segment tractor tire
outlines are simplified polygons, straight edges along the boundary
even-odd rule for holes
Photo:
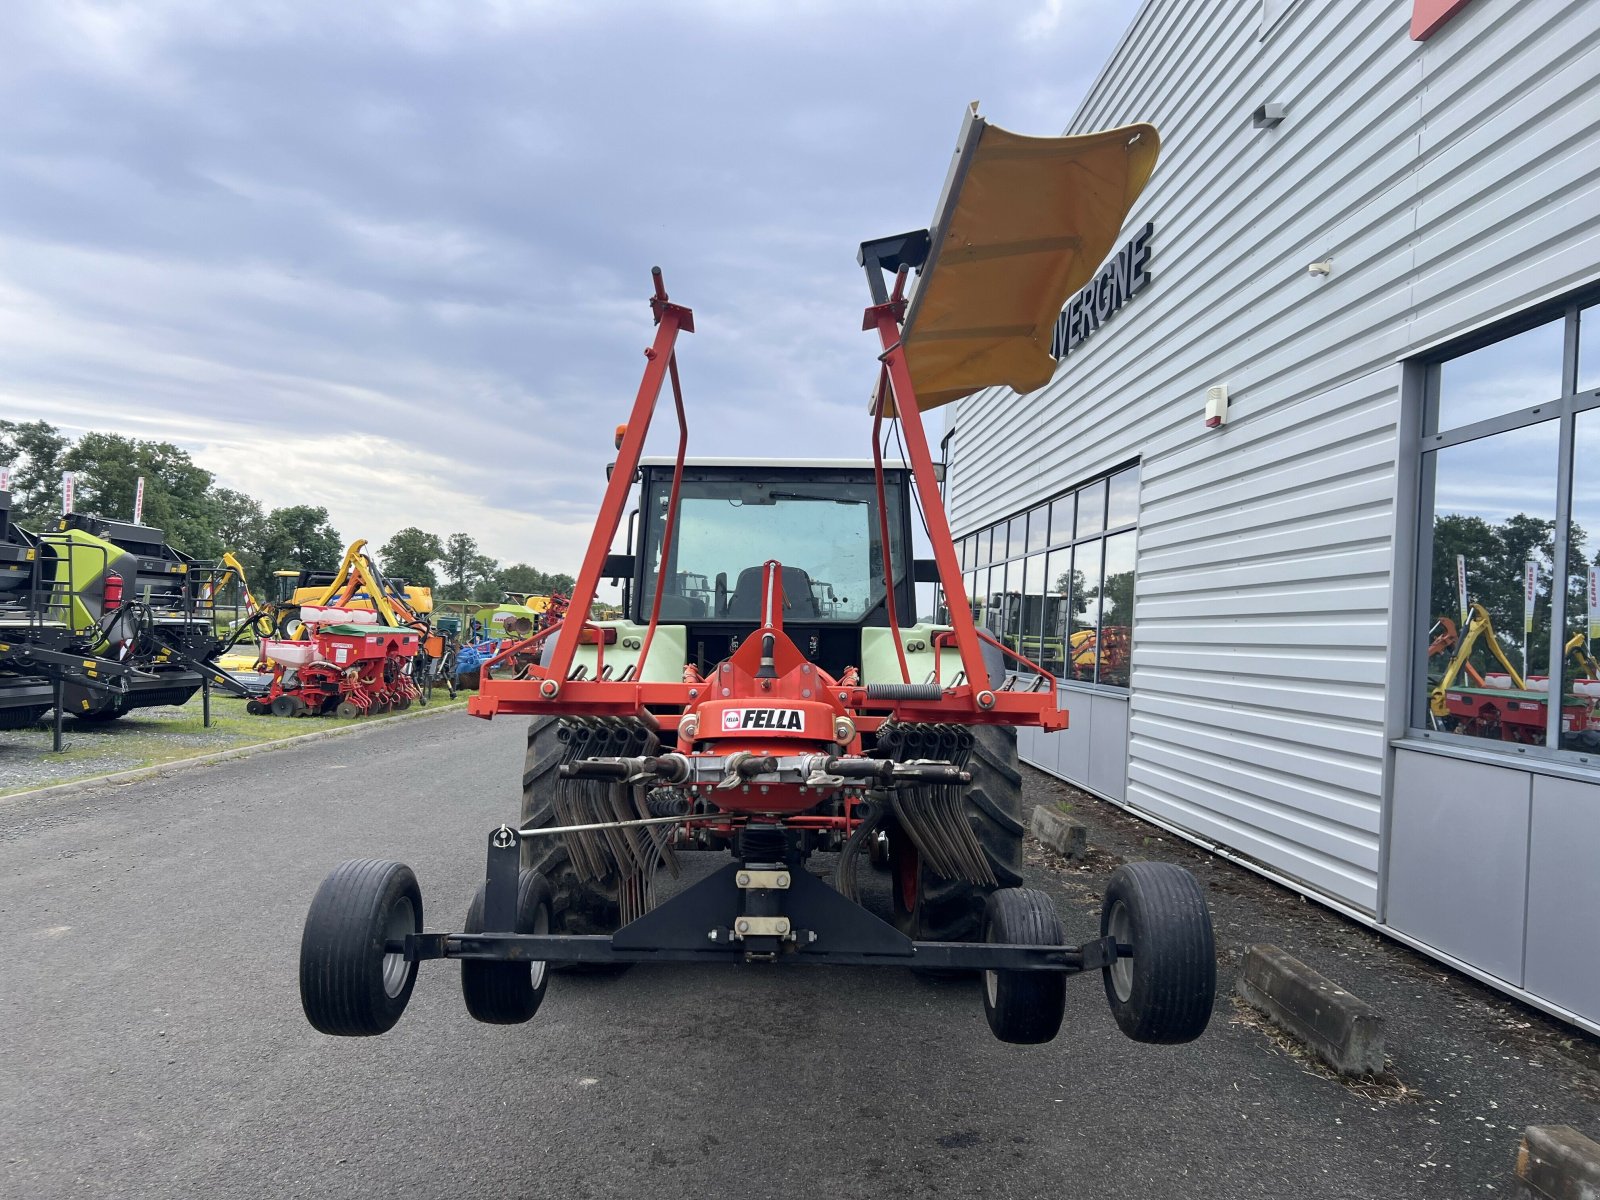
[[[1001,1041],[1014,1044],[1040,1044],[1052,1040],[1060,1030],[1065,1011],[1067,978],[1065,972],[998,969],[984,972],[984,1011],[992,1032]],[[1063,946],[1067,940],[1054,902],[1043,892],[1019,887],[996,890],[987,898],[984,941],[998,944]]]
[[[1171,863],[1135,862],[1118,867],[1109,880],[1102,907],[1101,934],[1133,947],[1133,955],[1103,969],[1106,996],[1118,1025],[1131,1040],[1159,1045],[1194,1041],[1208,1025],[1215,1002],[1216,966],[1213,928],[1203,889],[1190,871]]]
[[[539,1008],[548,986],[548,963],[461,959],[461,985],[467,1009],[473,1018],[487,1024],[517,1024],[529,1021]],[[522,870],[519,875],[515,933],[548,934],[550,927],[550,887],[544,878],[534,871]],[[483,933],[486,883],[479,886],[466,916],[464,931],[469,934]]]
[[[377,860],[344,861],[329,874],[316,892],[303,929],[300,959],[300,987],[303,1010],[310,1023],[322,1033],[338,1036],[374,1036],[388,1031],[399,1019],[412,995],[419,964],[387,950],[387,943],[423,929],[421,896],[413,871],[402,863]]]
[[[619,882],[613,875],[599,881],[582,881],[578,877],[561,836],[524,838],[522,868],[536,871],[548,881],[551,889],[551,932],[580,935],[613,933],[620,925]],[[522,828],[555,825],[553,794],[565,748],[558,737],[559,717],[535,717],[530,722],[523,780]],[[552,969],[574,974],[612,976],[624,973],[629,964],[593,964],[551,963]]]
[[[1014,888],[1021,884],[1024,824],[1021,818],[1021,776],[1018,764],[1015,727],[1004,726],[974,726],[974,746],[967,765],[973,777],[967,795],[967,817],[1000,888]],[[921,860],[909,838],[896,826],[890,836],[890,866],[895,925],[914,940],[977,942],[983,940],[986,901],[995,888],[938,876]],[[970,972],[925,972],[938,975],[965,974]]]

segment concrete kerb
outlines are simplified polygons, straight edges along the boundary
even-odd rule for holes
[[[1238,995],[1303,1044],[1336,1071],[1347,1076],[1378,1076],[1385,1070],[1385,1021],[1365,1002],[1275,946],[1260,944],[1249,947],[1234,988]]]
[[[1034,807],[1031,823],[1031,832],[1044,845],[1070,859],[1083,859],[1087,852],[1087,831],[1084,826],[1072,823],[1059,811],[1043,805]]]
[[[107,786],[131,783],[189,768],[246,757],[337,737],[350,736],[382,728],[393,723],[465,712],[465,707],[454,706],[446,708],[423,708],[378,719],[200,755],[145,767],[30,790],[0,797],[0,806],[22,801],[62,797]]]
[[[1525,1200],[1593,1200],[1600,1195],[1600,1144],[1567,1125],[1527,1126],[1517,1156],[1515,1174],[1517,1185],[1516,1195]]]

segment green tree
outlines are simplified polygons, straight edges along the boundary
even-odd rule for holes
[[[433,587],[438,582],[431,563],[446,557],[444,544],[436,534],[426,532],[416,527],[407,527],[395,533],[378,552],[378,558],[386,574],[415,585]]]
[[[499,569],[497,579],[498,587],[503,592],[533,595],[547,595],[558,592],[569,596],[576,582],[569,574],[553,574],[542,571],[526,563],[517,563]]]
[[[473,598],[491,602],[500,596],[495,575],[499,567],[495,560],[482,554],[476,540],[465,532],[450,534],[445,540],[442,561],[444,577],[448,581],[443,593],[444,598],[454,600]]]
[[[88,432],[61,457],[62,468],[75,472],[75,509],[122,521],[132,520],[138,479],[145,478],[142,524],[162,529],[170,545],[201,558],[217,558],[223,548],[216,531],[214,515],[208,494],[214,479],[210,472],[194,464],[188,453],[170,443],[131,439],[115,433]]]
[[[344,550],[344,542],[338,532],[332,528],[326,507],[301,505],[275,509],[266,518],[262,554],[264,570],[301,569],[331,571],[337,568]]]
[[[253,586],[265,587],[263,550],[266,536],[267,518],[260,505],[254,498],[230,488],[213,487],[208,496],[209,520],[221,549],[231,551],[243,565]]]
[[[70,440],[45,421],[17,422],[0,419],[0,464],[9,467],[13,521],[30,529],[53,528],[60,511],[61,460],[70,445]]]

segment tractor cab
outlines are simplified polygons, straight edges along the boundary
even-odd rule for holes
[[[647,627],[655,610],[660,625],[682,627],[686,662],[702,674],[724,660],[762,624],[763,564],[774,557],[782,564],[782,623],[789,637],[810,660],[835,677],[863,661],[863,629],[886,630],[890,626],[883,540],[887,529],[897,612],[905,625],[916,609],[911,551],[910,470],[903,464],[885,464],[882,507],[871,461],[795,461],[688,460],[684,466],[676,518],[669,527],[674,461],[648,458],[641,463],[636,552],[608,559],[608,570],[623,570],[626,622]],[[657,611],[656,581],[663,582]]]

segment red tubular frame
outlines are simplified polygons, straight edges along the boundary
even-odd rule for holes
[[[1036,726],[1050,731],[1066,727],[1066,714],[1059,709],[1053,676],[1047,691],[1019,692],[991,688],[977,630],[966,594],[914,388],[900,341],[900,322],[905,310],[902,271],[891,300],[867,309],[863,329],[877,331],[883,348],[874,416],[874,464],[880,499],[880,520],[886,521],[880,430],[892,395],[939,574],[965,680],[936,699],[892,700],[869,695],[867,686],[839,683],[830,690],[840,705],[858,714],[857,727],[869,732],[879,721],[867,713],[890,714],[901,720]],[[621,442],[571,600],[578,630],[586,629],[604,563],[625,513],[661,388],[671,378],[680,434],[666,533],[675,526],[687,441],[687,427],[675,356],[678,333],[694,331],[692,310],[670,302],[657,267],[651,304],[658,328]],[[711,694],[705,683],[569,679],[580,638],[558,638],[548,666],[532,665],[518,679],[492,679],[485,668],[478,693],[469,699],[468,712],[486,719],[500,713],[600,716],[641,716],[675,728],[678,718],[670,713],[656,716],[646,710],[691,709]],[[886,561],[889,614],[903,681],[910,676],[899,634],[891,563]],[[650,621],[641,650],[640,669],[658,623],[666,560],[658,570]],[[490,665],[528,648],[563,626],[557,625],[501,653]],[[884,535],[885,559],[890,558],[890,540]],[[1008,656],[1026,661],[1002,646]]]

